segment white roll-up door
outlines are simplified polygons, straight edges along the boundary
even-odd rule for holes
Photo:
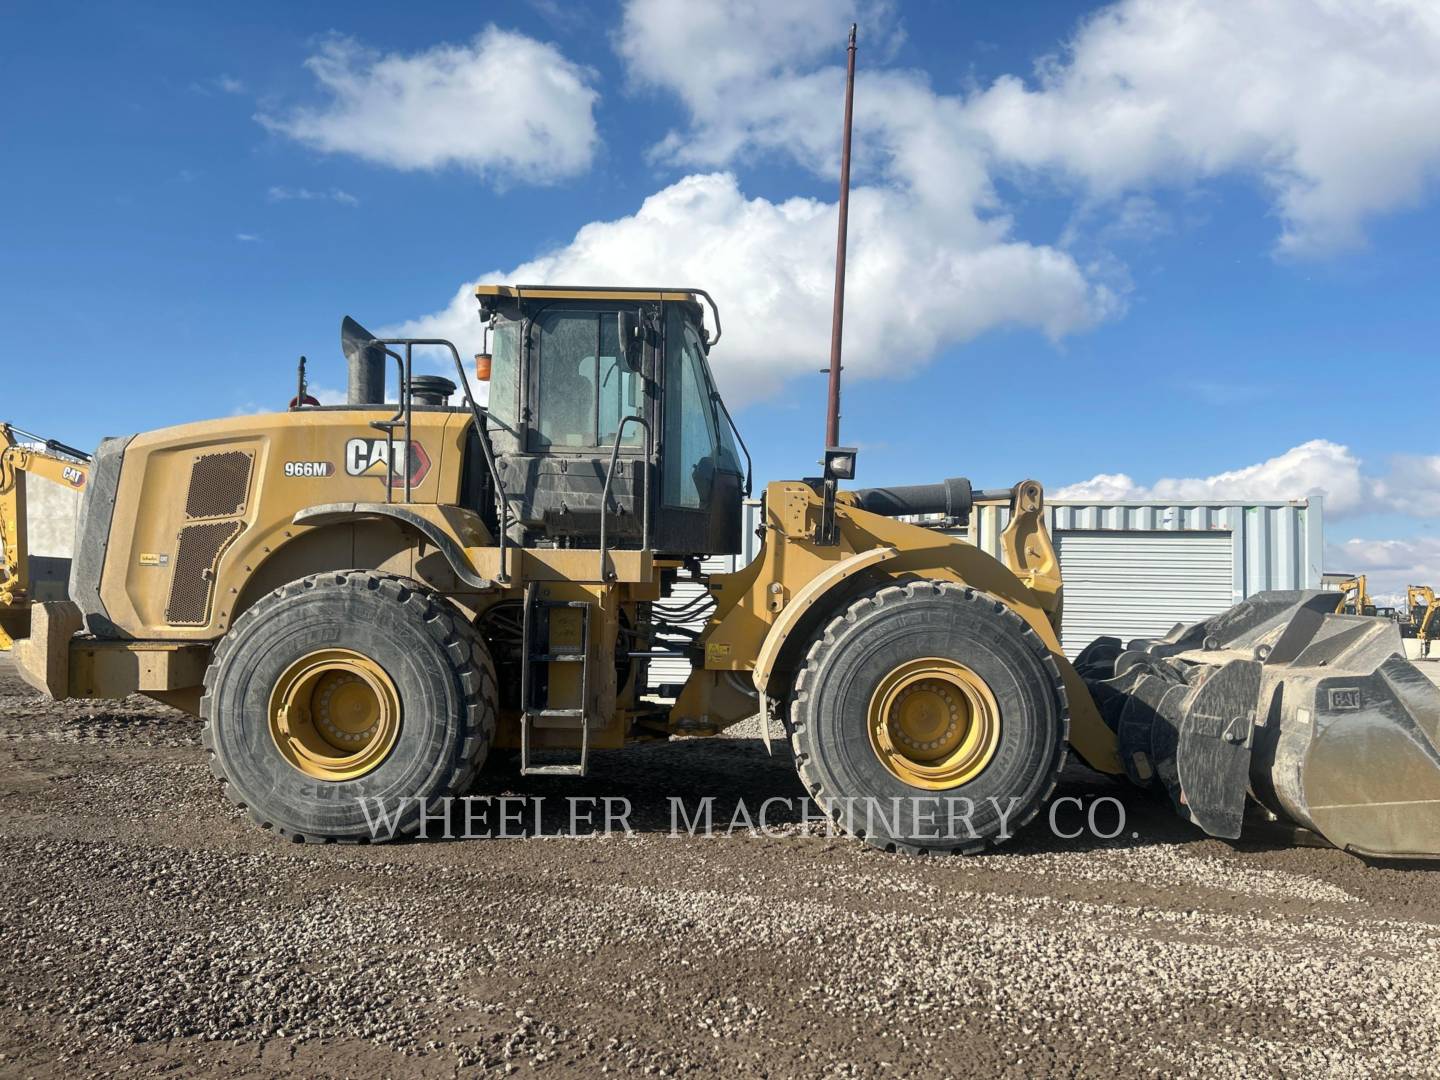
[[[1234,603],[1233,541],[1230,531],[1057,531],[1054,537],[1064,581],[1062,645],[1072,660],[1084,646],[1100,635],[1111,635],[1126,639],[1162,636],[1178,622],[1196,622],[1225,610]]]

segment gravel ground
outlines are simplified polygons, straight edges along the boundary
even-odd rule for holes
[[[221,799],[203,761],[195,721],[145,700],[54,705],[35,697],[0,666],[0,1075],[391,1076],[630,1074],[657,1076],[1394,1076],[1436,1075],[1440,1047],[1440,875],[1431,869],[1375,866],[1327,849],[1209,841],[1136,793],[1075,768],[1058,794],[1123,799],[1128,827],[1116,840],[1054,838],[1042,821],[992,856],[932,860],[880,854],[800,821],[802,791],[782,743],[771,759],[754,731],[602,754],[584,781],[486,778],[483,790],[563,801],[567,795],[630,798],[633,835],[456,840],[361,848],[291,846],[250,826]],[[773,835],[670,836],[670,796],[691,806],[713,794],[716,825],[728,824],[739,797],[753,809],[770,796],[794,801]]]

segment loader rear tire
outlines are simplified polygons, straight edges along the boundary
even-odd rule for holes
[[[202,740],[227,797],[262,825],[298,842],[372,842],[414,835],[428,809],[427,829],[440,829],[435,801],[465,793],[483,762],[496,729],[497,695],[494,667],[482,637],[451,604],[413,580],[373,571],[355,570],[318,574],[287,584],[257,601],[236,622],[219,646],[205,677]]]
[[[955,583],[921,580],[885,586],[855,601],[824,628],[811,647],[796,677],[790,712],[792,743],[800,776],[818,805],[847,830],[874,847],[911,854],[973,852],[1003,841],[1036,815],[1053,789],[1067,753],[1068,709],[1061,674],[1047,646],[1018,614],[993,597]]]

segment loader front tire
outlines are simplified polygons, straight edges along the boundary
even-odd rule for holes
[[[483,762],[496,728],[497,697],[494,667],[483,639],[451,604],[412,580],[370,570],[321,573],[292,582],[260,599],[239,618],[218,647],[205,677],[202,740],[226,794],[258,823],[296,841],[370,842],[414,835],[422,825],[441,831],[439,799],[464,794]]]
[[[1024,619],[994,597],[954,583],[922,580],[884,586],[850,604],[817,636],[797,674],[790,710],[791,736],[799,773],[817,804],[843,828],[875,847],[914,854],[976,851],[1005,840],[1036,814],[1053,789],[1067,752],[1068,712],[1061,674],[1046,645]]]

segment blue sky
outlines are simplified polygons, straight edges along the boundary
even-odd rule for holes
[[[696,284],[715,293],[728,327],[711,360],[766,479],[810,472],[821,442],[844,35],[851,15],[862,23],[843,438],[861,445],[860,484],[917,481],[959,474],[991,487],[1034,475],[1051,488],[1117,495],[1259,497],[1326,492],[1333,561],[1395,579],[1440,572],[1440,467],[1425,410],[1440,394],[1440,205],[1440,19],[1425,2],[1316,6],[1283,0],[1256,11],[1203,3],[691,3],[636,0],[624,3],[124,5],[4,4],[0,291],[9,341],[6,419],[71,442],[284,403],[302,352],[321,387],[344,385],[336,341],[340,316],[464,337],[475,330],[456,292],[485,275]]]

